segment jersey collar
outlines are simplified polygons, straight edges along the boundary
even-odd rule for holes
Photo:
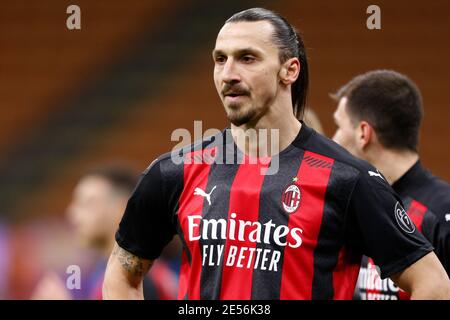
[[[397,193],[402,194],[406,193],[410,190],[415,190],[423,185],[427,180],[428,173],[421,163],[419,159],[409,170],[392,185],[392,187]]]

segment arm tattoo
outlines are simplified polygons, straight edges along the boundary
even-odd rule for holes
[[[112,255],[116,255],[122,267],[127,271],[134,277],[143,277],[147,272],[151,268],[152,262],[149,263],[125,250],[116,244],[113,250]]]

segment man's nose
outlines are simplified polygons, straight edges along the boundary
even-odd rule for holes
[[[232,59],[228,59],[224,66],[223,71],[223,81],[227,83],[239,82],[240,80],[240,75],[238,71],[239,71],[235,61]]]

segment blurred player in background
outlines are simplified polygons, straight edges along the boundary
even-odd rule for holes
[[[378,70],[359,75],[341,88],[333,97],[338,103],[334,118],[338,128],[333,139],[346,148],[353,154],[367,161],[380,170],[370,173],[375,177],[387,180],[402,198],[406,211],[417,227],[433,245],[436,253],[448,273],[450,273],[450,184],[433,175],[421,164],[418,153],[419,133],[423,115],[422,101],[420,92],[416,85],[407,77],[394,71]],[[406,298],[409,296],[403,292],[388,279],[381,280],[372,259],[365,257],[363,263],[357,287],[357,297],[364,299],[393,299]]]
[[[137,174],[127,166],[113,164],[99,167],[89,172],[82,177],[75,188],[72,200],[67,210],[68,220],[73,227],[77,239],[85,248],[99,252],[99,260],[92,272],[86,275],[81,271],[81,277],[86,277],[80,294],[74,296],[66,287],[64,281],[55,273],[48,273],[38,285],[31,299],[70,299],[74,298],[89,299],[102,299],[101,291],[107,259],[111,252],[114,244],[114,235],[125,208],[127,201],[137,182]],[[177,276],[169,267],[163,258],[144,280],[144,299],[175,299],[178,288]],[[78,293],[76,289],[73,293]]]
[[[394,208],[402,208],[399,199],[386,182],[368,175],[375,168],[351,155],[332,141],[318,134],[302,122],[308,84],[308,73],[305,49],[302,39],[285,19],[274,12],[259,7],[237,13],[227,20],[218,35],[213,53],[215,86],[224,106],[231,128],[193,144],[190,150],[185,149],[180,162],[173,160],[174,153],[163,154],[149,166],[129,201],[116,236],[117,244],[109,260],[103,288],[104,299],[142,299],[142,280],[167,243],[178,233],[183,242],[183,258],[179,299],[352,299],[362,254],[374,253],[385,276],[394,276],[397,282],[416,298],[450,298],[450,282],[427,240],[419,232],[410,230],[410,220],[396,222],[394,216]],[[248,131],[257,133],[261,137],[268,132],[277,132],[278,148],[270,149],[262,144],[252,146],[245,143]],[[229,164],[221,161],[230,152],[239,159],[252,159],[258,161],[233,161]]]

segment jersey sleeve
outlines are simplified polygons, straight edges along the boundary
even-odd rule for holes
[[[445,215],[439,217],[433,213],[427,212],[422,223],[422,231],[426,238],[430,240],[435,248],[435,252],[445,269],[450,276],[450,221],[446,220]]]
[[[128,202],[117,232],[115,236],[116,241],[119,246],[139,257],[152,260],[158,258],[162,250],[170,241],[176,232],[174,226],[171,216],[171,212],[165,190],[165,182],[161,172],[161,163],[156,159],[143,174],[138,184]]]
[[[348,223],[347,233],[349,245],[361,253],[372,258],[380,268],[380,272],[383,279],[403,270],[434,249],[431,245],[418,230],[407,214],[398,195],[393,190],[384,179],[379,176],[370,176],[361,172],[351,195],[347,213]]]

